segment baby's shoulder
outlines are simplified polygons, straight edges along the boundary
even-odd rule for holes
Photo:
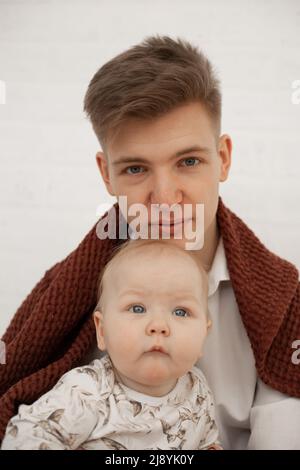
[[[108,377],[111,372],[109,365],[109,361],[104,357],[101,359],[96,359],[89,363],[89,364],[73,368],[64,374],[57,383],[55,388],[62,387],[75,388],[79,391],[89,392],[93,394],[97,394],[102,393],[107,390],[109,383]]]
[[[193,366],[190,370],[189,372],[191,379],[194,384],[194,388],[197,389],[201,393],[206,395],[210,395],[211,393],[210,387],[204,374],[199,367],[195,366]]]

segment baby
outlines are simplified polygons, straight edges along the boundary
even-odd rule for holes
[[[220,449],[212,396],[204,376],[195,364],[202,355],[204,341],[210,324],[207,305],[207,281],[206,274],[193,253],[163,240],[139,240],[126,241],[116,251],[101,273],[97,306],[94,312],[94,318],[98,347],[105,355],[85,366],[75,368],[64,374],[55,386],[31,405],[21,405],[16,416],[12,418],[8,424],[1,449],[101,449],[128,450],[147,449],[151,450],[182,449]]]

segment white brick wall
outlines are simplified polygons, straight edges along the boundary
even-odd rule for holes
[[[229,133],[233,140],[233,162],[230,180],[221,187],[224,201],[246,221],[268,247],[300,267],[299,237],[300,233],[299,201],[300,191],[300,105],[291,104],[292,82],[300,78],[300,5],[298,1],[223,0],[190,1],[92,0],[0,0],[0,79],[6,82],[6,105],[0,104],[0,157],[1,161],[0,212],[1,236],[0,267],[0,334],[4,330],[18,306],[47,269],[74,249],[96,220],[96,208],[100,202],[114,202],[106,193],[95,162],[95,154],[98,149],[97,141],[82,111],[82,101],[88,82],[100,65],[126,48],[142,40],[145,36],[157,33],[183,37],[202,47],[215,65],[221,77],[224,98],[223,117],[223,132]]]

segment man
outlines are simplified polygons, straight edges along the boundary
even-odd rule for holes
[[[299,367],[292,363],[292,341],[300,338],[298,271],[293,266],[269,252],[246,226],[224,206],[219,197],[219,183],[226,180],[230,171],[232,143],[228,134],[221,135],[221,93],[210,63],[198,50],[185,41],[156,36],[148,39],[111,60],[97,72],[90,83],[85,99],[85,108],[102,148],[96,155],[97,163],[108,192],[119,200],[120,196],[126,196],[128,209],[137,202],[147,208],[150,230],[152,205],[183,206],[189,203],[192,207],[192,227],[196,227],[196,204],[204,204],[204,247],[198,250],[198,257],[209,273],[209,308],[213,325],[203,358],[197,363],[206,376],[214,394],[221,441],[226,449],[279,449],[283,448],[300,449],[300,382]],[[83,359],[83,354],[92,344],[89,314],[92,307],[91,289],[96,285],[93,265],[102,266],[113,249],[114,241],[96,240],[90,232],[80,246],[65,260],[53,267],[17,313],[4,339],[12,345],[14,332],[18,333],[17,345],[11,346],[15,359],[25,352],[27,356],[18,367],[12,364],[5,376],[2,404],[7,404],[9,410],[2,422],[2,426],[21,399],[31,401],[49,388],[58,375]],[[50,329],[50,345],[46,351],[42,348],[44,329],[40,327],[40,335],[29,348],[22,340],[26,330],[34,331],[38,306],[39,324]],[[184,246],[188,240],[171,237],[170,242]],[[65,300],[65,309],[58,314],[57,308],[61,297]],[[60,329],[50,327],[51,314]],[[79,270],[79,260],[84,259],[84,269]],[[159,228],[161,235],[165,221],[161,219]],[[28,364],[31,355],[35,365]],[[124,217],[130,222],[130,216],[125,212]],[[176,220],[171,219],[173,230]],[[14,386],[7,392],[8,384]]]

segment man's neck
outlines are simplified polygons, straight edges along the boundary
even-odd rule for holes
[[[200,260],[206,271],[209,271],[213,262],[216,251],[219,241],[220,236],[217,224],[216,217],[210,226],[209,226],[204,235],[204,245],[202,249],[198,252]]]

